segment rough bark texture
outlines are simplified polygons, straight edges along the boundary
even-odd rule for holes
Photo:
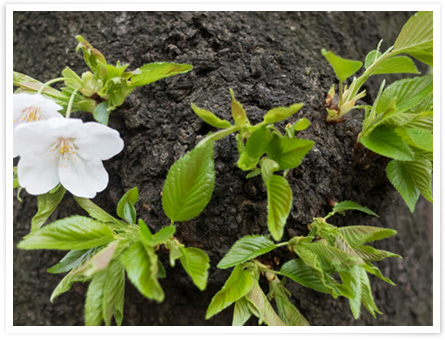
[[[149,62],[170,61],[193,64],[193,72],[157,82],[134,91],[123,106],[112,113],[109,125],[120,131],[125,143],[124,151],[105,164],[110,176],[109,187],[94,200],[107,211],[113,212],[120,197],[128,189],[138,185],[140,197],[137,207],[138,213],[153,229],[158,230],[169,222],[162,210],[161,191],[169,167],[196,144],[211,128],[196,117],[190,108],[190,101],[230,120],[229,87],[233,88],[237,98],[244,106],[251,122],[258,123],[269,109],[303,101],[306,107],[298,114],[312,121],[312,126],[298,136],[314,140],[315,145],[301,165],[287,175],[294,192],[293,208],[287,224],[283,240],[308,233],[306,226],[315,216],[324,216],[330,209],[328,200],[351,200],[367,206],[379,214],[380,219],[353,212],[333,221],[339,226],[362,224],[398,229],[398,236],[381,242],[376,246],[402,255],[404,260],[388,259],[379,264],[383,274],[393,279],[397,288],[371,277],[375,300],[383,314],[375,319],[363,308],[361,317],[354,321],[346,298],[335,299],[295,284],[288,284],[295,304],[312,325],[432,325],[432,246],[428,239],[427,202],[420,201],[413,215],[385,176],[386,158],[369,159],[363,149],[354,147],[361,124],[361,113],[353,112],[344,124],[326,125],[323,101],[330,85],[336,81],[333,72],[320,53],[321,48],[331,49],[344,57],[362,60],[382,37],[384,50],[393,42],[410,13],[314,12],[212,12],[208,13],[98,12],[64,12],[38,13],[16,12],[14,16],[14,69],[45,82],[57,76],[66,65],[80,74],[87,70],[80,53],[75,54],[75,35],[81,34],[103,53],[109,62],[121,61],[135,68]],[[185,244],[203,249],[211,258],[208,288],[203,292],[199,291],[180,267],[167,268],[167,278],[160,281],[167,295],[162,305],[146,300],[127,280],[124,325],[230,325],[232,307],[205,322],[204,315],[211,298],[221,287],[230,271],[215,268],[218,262],[236,240],[247,234],[267,233],[266,193],[260,178],[245,179],[246,174],[236,167],[237,153],[234,135],[216,143],[215,153],[216,185],[211,202],[198,218],[178,225],[177,237]],[[45,272],[63,256],[63,251],[25,251],[14,248],[14,325],[83,325],[83,306],[87,284],[75,283],[71,290],[50,303],[48,298],[62,276]],[[14,247],[29,231],[31,219],[36,210],[36,198],[23,193],[23,203],[14,203]],[[51,220],[81,212],[68,194]],[[377,76],[368,83],[366,102],[372,102],[382,78]],[[283,264],[290,256],[285,252],[278,252]]]

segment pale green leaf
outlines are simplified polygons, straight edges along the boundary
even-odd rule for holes
[[[365,59],[365,63],[364,65],[365,69],[367,69],[376,61],[382,56],[382,53],[380,51],[376,50],[371,50],[367,55]]]
[[[243,269],[242,265],[237,265],[233,270],[230,276],[225,283],[222,289],[213,297],[209,306],[207,310],[205,318],[208,319],[214,315],[218,313],[229,306],[236,301],[247,295],[252,289],[254,284],[254,281],[249,271]]]
[[[37,196],[38,210],[36,214],[35,214],[31,221],[31,235],[35,232],[40,229],[49,217],[57,207],[63,198],[66,191],[65,188],[60,185],[53,191]]]
[[[381,62],[379,62],[377,66],[371,71],[370,75],[387,74],[399,73],[420,74],[416,67],[413,61],[409,57],[403,56],[397,56],[390,58],[386,59]]]
[[[433,151],[433,135],[430,131],[414,128],[404,128],[403,130],[406,134],[408,138],[407,139],[408,144],[409,144],[423,150],[431,152]]]
[[[223,128],[228,128],[232,125],[226,120],[221,119],[214,114],[210,111],[197,107],[194,103],[191,103],[191,107],[197,116],[198,116],[205,122],[210,125],[215,127],[225,129]]]
[[[74,270],[70,272],[59,282],[59,283],[54,290],[50,298],[50,302],[53,302],[55,298],[69,290],[74,282],[84,282],[88,281],[92,278],[91,277],[87,277],[82,274],[83,273],[76,271],[78,270]]]
[[[370,246],[360,246],[354,249],[355,251],[363,260],[368,261],[380,261],[386,258],[392,257],[395,258],[401,258],[401,256],[391,252],[374,248]]]
[[[205,252],[198,248],[189,247],[187,248],[183,247],[179,249],[181,250],[183,256],[179,258],[184,269],[189,275],[192,279],[194,284],[201,290],[205,290],[207,282],[208,274],[208,270],[210,266],[209,261],[209,257]]]
[[[72,216],[52,223],[41,229],[40,229],[18,244],[18,248],[23,249],[47,249],[74,250],[87,249],[109,243],[115,239],[115,234],[106,224],[83,216]]]
[[[274,172],[279,170],[279,164],[273,160],[268,158],[266,158],[262,161],[261,166],[261,175],[264,183],[267,185],[272,177]]]
[[[159,231],[153,235],[152,239],[153,245],[156,245],[164,243],[173,236],[176,231],[176,230],[175,226],[169,226],[163,228]]]
[[[20,187],[18,180],[17,169],[17,167],[13,167],[13,189],[15,189],[19,187]]]
[[[386,125],[380,125],[373,130],[370,134],[366,135],[361,138],[361,143],[367,148],[381,155],[398,160],[405,161],[409,161],[414,159],[414,155],[409,146],[403,139],[395,130],[393,127]]]
[[[249,303],[249,308],[252,313],[253,314],[260,319],[260,322],[265,322],[269,326],[286,326],[282,319],[277,315],[269,301],[257,282],[255,282],[253,288],[246,296],[246,298]]]
[[[284,284],[277,279],[268,283],[273,293],[273,297],[277,307],[278,315],[284,322],[288,326],[309,326],[309,324],[305,317],[301,314],[297,308],[289,301],[287,289],[282,285]]]
[[[116,219],[105,211],[90,200],[90,199],[78,197],[74,196],[74,198],[79,205],[93,218],[99,221],[106,223],[116,224],[120,224],[121,222]]]
[[[413,128],[420,129],[428,131],[432,133],[433,131],[433,111],[424,111],[426,112],[421,112],[414,115],[413,119],[408,122],[404,127],[409,128]]]
[[[249,308],[249,304],[246,298],[244,297],[235,302],[232,322],[232,326],[243,326],[248,320],[252,315]]]
[[[235,98],[233,90],[231,88],[229,89],[232,100],[231,105],[232,115],[236,125],[238,126],[246,124],[248,121],[246,114],[246,113],[243,107]]]
[[[30,91],[30,93],[36,93],[41,87],[44,84],[24,74],[13,71],[13,85],[25,90]],[[55,89],[50,86],[46,86],[43,91],[43,94],[47,95],[53,98],[58,98],[58,101],[55,101],[59,104],[61,100],[65,102],[65,106],[67,105],[69,98],[67,98],[59,91]]]
[[[310,125],[311,124],[309,120],[306,118],[302,118],[298,120],[293,124],[293,127],[294,131],[301,131],[307,129]]]
[[[365,243],[374,241],[379,240],[390,237],[396,234],[396,230],[392,229],[382,228],[370,226],[362,226],[353,226],[341,227],[337,229],[338,233],[348,242],[351,247],[355,248],[364,244]]]
[[[279,164],[280,170],[291,169],[298,167],[301,163],[305,155],[313,148],[314,142],[310,140],[295,138],[280,137],[276,135],[274,136],[268,145],[267,144],[266,152],[268,156]]]
[[[109,117],[110,113],[110,110],[108,110],[109,106],[108,105],[108,101],[104,101],[104,102],[99,103],[95,108],[93,112],[93,116],[96,121],[102,124],[107,126],[108,124]]]
[[[62,75],[65,79],[64,81],[67,87],[70,87],[74,89],[84,86],[81,78],[72,70],[68,67],[64,67],[66,68],[62,71]]]
[[[130,280],[134,284],[141,294],[150,299],[156,300],[158,302],[162,302],[164,298],[164,293],[158,281],[157,274],[158,276],[158,259],[154,249],[140,242],[135,242],[128,250],[123,253],[122,260]]]
[[[277,107],[272,109],[267,112],[263,119],[264,123],[268,124],[272,124],[286,119],[300,111],[301,109],[304,105],[303,103],[295,103],[288,107]]]
[[[373,212],[373,211],[354,202],[350,201],[343,201],[338,203],[334,206],[334,207],[332,211],[333,213],[337,213],[349,210],[357,210],[373,216],[379,217],[378,215]]]
[[[413,162],[403,162],[396,160],[392,160],[387,166],[386,170],[388,179],[401,195],[405,201],[409,208],[411,212],[414,212],[416,203],[420,195],[420,191],[414,178],[414,177],[419,178],[419,176],[423,176],[427,171],[427,166],[419,164],[417,162],[410,166],[408,164]]]
[[[410,54],[411,52],[415,53],[427,49],[431,49],[433,46],[433,14],[432,10],[427,12],[419,12],[412,16],[405,24],[395,42],[393,52]]]
[[[86,261],[88,261],[101,247],[94,247],[96,248],[77,250],[73,250],[67,253],[60,261],[60,262],[48,269],[48,272],[54,274],[66,272],[71,270],[79,266]]]
[[[272,175],[267,185],[267,189],[268,203],[267,207],[268,215],[268,228],[275,240],[278,241],[282,238],[287,219],[292,207],[292,200],[293,198],[292,191],[286,179],[282,176]]]
[[[322,49],[321,51],[323,55],[330,64],[340,82],[344,81],[358,71],[362,67],[363,63],[359,61],[351,60],[342,58],[334,54],[333,52]]]
[[[81,35],[77,35],[76,38],[79,43],[76,48],[76,53],[80,49],[82,49],[84,55],[84,59],[89,68],[96,74],[100,76],[104,81],[107,76],[107,69],[106,67],[107,63],[105,57],[96,49],[85,39]]]
[[[130,85],[133,87],[147,85],[161,79],[183,73],[186,73],[192,70],[193,66],[192,65],[163,62],[153,63],[147,64],[132,72],[133,74],[130,80]]]
[[[167,216],[173,221],[182,221],[189,220],[199,215],[209,202],[212,194],[215,182],[215,178],[213,154],[213,143],[208,143],[194,149],[176,162],[169,170],[164,186],[162,200],[163,208]]]
[[[242,238],[235,242],[235,243],[220,262],[218,263],[217,268],[223,269],[238,265],[248,261],[266,253],[267,253],[276,248],[275,244],[270,240],[264,236],[256,235],[252,235],[250,236],[246,236]]]

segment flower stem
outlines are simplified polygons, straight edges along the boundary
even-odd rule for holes
[[[37,94],[42,94],[43,90],[48,86],[52,84],[60,81],[63,81],[67,78],[62,77],[60,78],[56,78],[49,81],[43,84],[38,91]]]
[[[74,100],[74,98],[76,94],[82,87],[79,87],[75,89],[71,95],[66,112],[65,118],[70,118],[70,116]]]

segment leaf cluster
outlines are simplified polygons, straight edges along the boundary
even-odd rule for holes
[[[359,106],[365,109],[365,116],[358,141],[370,150],[378,154],[392,159],[388,165],[386,171],[389,180],[402,196],[410,210],[414,211],[417,200],[422,194],[427,200],[432,201],[433,137],[433,75],[426,75],[398,80],[385,88],[385,79],[383,81],[377,97],[372,106]],[[412,58],[416,59],[432,67],[433,63],[433,12],[419,12],[410,18],[402,29],[393,46],[382,54],[379,49],[381,41],[377,48],[367,54],[364,64],[365,70],[361,76],[353,80],[349,87],[342,87],[342,83],[362,67],[363,63],[338,57],[333,52],[321,51],[332,67],[339,81],[339,104],[333,102],[335,92],[333,86],[325,102],[328,107],[328,121],[337,121],[354,107],[357,100],[365,95],[365,91],[358,93],[369,77],[380,74],[401,73],[419,74]]]
[[[162,247],[169,251],[170,264],[173,268],[177,259],[200,291],[206,288],[209,265],[209,258],[201,249],[185,246],[174,237],[177,228],[173,223],[154,234],[143,220],[137,218],[135,207],[139,197],[138,191],[136,187],[125,193],[117,205],[117,218],[112,216],[88,199],[75,197],[78,204],[88,213],[89,217],[81,216],[73,216],[59,220],[42,227],[46,220],[62,199],[65,191],[60,185],[54,192],[39,196],[39,210],[34,218],[31,233],[17,246],[21,249],[47,249],[70,250],[58,264],[51,267],[48,271],[54,274],[67,273],[55,289],[51,297],[51,301],[61,294],[69,290],[73,283],[90,281],[85,302],[85,325],[92,325],[110,324],[113,316],[117,325],[122,325],[125,284],[125,274],[142,295],[149,299],[162,302],[165,296],[159,280],[166,277],[165,269],[157,253]]]
[[[309,227],[310,233],[306,236],[297,236],[286,242],[276,244],[267,237],[259,235],[246,236],[237,241],[216,267],[223,269],[234,267],[232,273],[221,290],[213,298],[207,310],[206,319],[210,318],[234,303],[233,325],[242,325],[253,315],[266,324],[272,326],[309,325],[306,319],[289,300],[290,294],[284,285],[287,278],[304,286],[323,293],[329,294],[335,298],[342,296],[348,299],[352,313],[355,318],[359,317],[362,303],[374,317],[376,313],[381,313],[373,300],[368,273],[394,285],[391,280],[383,276],[379,269],[372,262],[391,257],[401,257],[393,253],[373,248],[366,243],[386,238],[396,234],[396,230],[367,226],[357,226],[337,227],[327,223],[325,220],[336,213],[342,213],[347,210],[358,210],[374,215],[372,211],[353,202],[345,201],[338,204],[326,218],[315,218]],[[261,262],[258,257],[268,253],[281,246],[287,246],[297,257],[283,264],[279,270]],[[269,291],[266,296],[258,283],[262,273],[269,283]],[[271,303],[273,299],[276,311]],[[282,276],[281,281],[277,276]]]
[[[65,85],[60,91],[48,86],[43,90],[43,94],[49,97],[63,107],[63,112],[67,109],[70,98],[74,93],[73,110],[92,113],[95,120],[104,125],[108,125],[109,114],[117,107],[123,104],[126,98],[138,87],[150,84],[161,79],[190,71],[193,67],[187,64],[162,62],[146,64],[133,70],[127,70],[128,64],[121,65],[119,60],[116,65],[108,64],[104,56],[85,39],[80,35],[76,36],[78,43],[76,51],[82,50],[85,62],[90,70],[85,72],[80,76],[67,66],[62,72]],[[14,71],[14,86],[18,86],[20,92],[36,93],[43,84],[28,76]]]

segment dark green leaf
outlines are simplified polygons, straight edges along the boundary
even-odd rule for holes
[[[388,165],[386,169],[388,179],[401,195],[405,201],[409,208],[411,212],[414,212],[416,203],[420,195],[420,191],[416,184],[414,177],[419,178],[419,176],[423,176],[428,170],[428,166],[422,165],[415,161],[414,166],[407,165],[414,162],[403,162],[396,160],[392,160]]]
[[[40,229],[18,244],[18,248],[23,249],[47,249],[74,250],[87,249],[109,243],[115,239],[115,235],[111,229],[104,223],[82,216],[72,216],[52,223],[41,229]]]
[[[282,176],[272,175],[267,185],[268,207],[267,205],[268,213],[268,228],[275,240],[278,241],[282,238],[285,224],[292,207],[292,200],[293,198],[292,191],[286,179]]]
[[[38,210],[32,219],[31,224],[31,235],[35,232],[40,229],[59,204],[64,196],[65,192],[66,192],[65,188],[60,185],[55,190],[42,195],[38,195],[37,200],[38,206]]]
[[[192,279],[194,284],[201,290],[205,290],[207,282],[208,274],[208,270],[210,266],[209,262],[209,258],[205,252],[198,248],[189,247],[189,248],[181,247],[182,256],[180,258],[181,263],[184,269],[189,275]]]
[[[209,202],[213,191],[215,180],[213,153],[213,143],[209,143],[194,149],[176,162],[170,169],[167,175],[163,190],[162,202],[165,213],[172,221],[183,221],[191,219],[199,215]]]
[[[284,120],[297,113],[304,105],[303,103],[295,103],[288,107],[277,107],[272,109],[267,112],[263,119],[264,123],[269,124],[275,123]]]
[[[147,85],[161,79],[183,73],[186,73],[192,70],[193,66],[192,65],[163,62],[153,63],[147,64],[134,71],[130,82],[131,86],[135,87],[140,86]]]
[[[134,206],[138,200],[139,196],[137,187],[134,187],[126,192],[122,197],[119,202],[117,206],[117,215],[122,218],[126,220],[128,223],[133,224],[136,222],[136,211]]]
[[[223,269],[238,265],[248,261],[271,251],[276,247],[274,243],[270,240],[264,236],[256,235],[246,236],[242,238],[235,242],[235,243],[220,262],[218,263],[217,268]]]
[[[214,315],[218,313],[229,306],[236,301],[247,295],[252,289],[255,282],[254,281],[249,271],[243,269],[241,265],[237,265],[233,270],[230,276],[225,283],[222,289],[213,297],[211,302],[207,310],[205,319],[209,319]]]
[[[291,138],[281,137],[274,135],[274,136],[268,145],[267,144],[266,152],[268,156],[279,164],[280,170],[291,169],[297,167],[301,164],[302,160],[307,153],[313,148],[314,142],[309,140],[295,138]]]
[[[121,256],[130,281],[134,284],[141,294],[150,299],[156,300],[158,302],[162,302],[164,298],[164,293],[158,281],[157,274],[158,276],[158,260],[157,256],[152,248],[140,242],[136,242]]]
[[[267,134],[267,130],[265,126],[262,126],[262,127],[253,132],[251,136],[247,139],[246,144],[246,150],[250,157],[254,158],[258,158],[262,156],[265,152],[267,145],[269,141]]]
[[[386,125],[380,125],[373,130],[370,134],[362,137],[361,142],[364,146],[373,151],[384,156],[398,160],[403,161],[409,161],[414,159],[414,155],[409,146],[403,139],[396,131],[393,127]]]
[[[321,51],[323,55],[326,59],[331,65],[336,75],[340,82],[344,81],[351,76],[356,72],[362,67],[363,63],[359,61],[351,60],[342,58],[334,54],[333,52],[322,49]]]
[[[205,122],[210,125],[219,128],[228,128],[232,125],[226,120],[221,119],[214,114],[210,111],[197,107],[195,104],[191,103],[191,107],[195,113],[197,115]]]

